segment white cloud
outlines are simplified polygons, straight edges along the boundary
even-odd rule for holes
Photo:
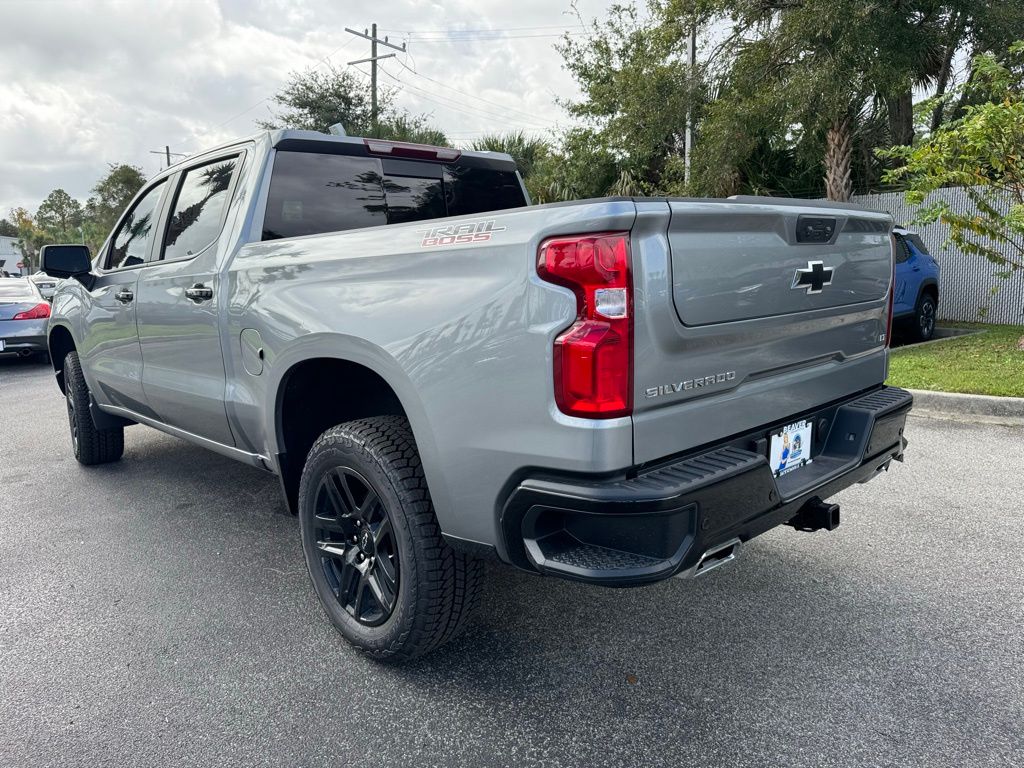
[[[0,216],[17,204],[33,210],[50,190],[60,186],[82,201],[109,162],[131,162],[152,173],[160,169],[161,157],[150,152],[169,144],[173,152],[192,152],[254,130],[254,121],[267,115],[269,97],[286,81],[288,73],[327,61],[336,66],[369,55],[369,43],[344,32],[345,25],[362,30],[374,20],[393,42],[408,41],[408,52],[383,62],[380,84],[398,89],[398,104],[415,113],[426,113],[458,143],[493,130],[546,131],[567,121],[554,99],[576,94],[553,46],[561,29],[577,27],[579,21],[569,13],[569,0],[451,0],[443,4],[405,0],[383,4],[357,0],[340,3],[329,0],[163,0],[148,2],[27,0],[0,3],[0,27],[5,33],[0,56]],[[589,0],[579,5],[586,18],[604,13],[611,0]]]

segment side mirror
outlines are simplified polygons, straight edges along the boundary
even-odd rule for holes
[[[59,278],[80,278],[89,273],[91,269],[91,255],[88,246],[78,244],[44,245],[40,251],[40,270],[52,277]]]

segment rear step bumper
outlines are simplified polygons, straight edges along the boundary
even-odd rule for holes
[[[520,566],[550,575],[611,586],[643,584],[674,576],[697,576],[734,559],[742,543],[786,521],[803,530],[832,529],[839,523],[838,509],[822,501],[854,483],[867,481],[904,455],[904,423],[912,405],[912,396],[903,389],[884,387],[811,413],[797,414],[782,424],[811,418],[822,429],[810,465],[775,479],[766,458],[766,437],[779,425],[771,425],[686,457],[614,477],[529,477],[514,489],[503,508],[501,522],[511,558]]]

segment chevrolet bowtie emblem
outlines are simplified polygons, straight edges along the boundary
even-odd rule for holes
[[[798,268],[795,272],[792,289],[806,287],[807,295],[821,293],[823,288],[831,284],[835,268],[824,266],[822,261],[808,261],[807,268]]]

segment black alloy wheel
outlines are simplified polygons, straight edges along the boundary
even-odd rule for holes
[[[395,607],[399,588],[400,570],[398,549],[390,516],[378,493],[366,478],[351,468],[336,467],[323,475],[315,497],[314,534],[321,567],[334,596],[347,613],[364,626],[373,627],[381,625],[390,617]]]
[[[74,457],[79,458],[81,454],[77,415],[76,413],[74,392],[71,386],[66,386],[66,403],[70,429]]]
[[[934,301],[931,296],[926,294],[921,300],[918,309],[917,317],[918,323],[918,338],[923,341],[931,339],[934,333],[936,322],[936,306]]]

